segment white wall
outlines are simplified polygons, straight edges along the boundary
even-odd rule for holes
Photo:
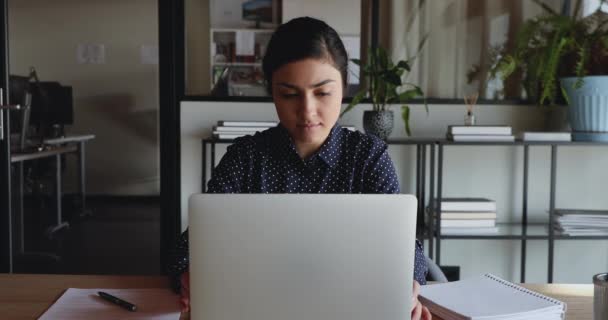
[[[297,0],[283,0],[283,8],[282,21],[286,22],[296,17],[307,16],[313,17],[324,21],[334,28],[340,35],[359,35],[361,31],[361,0],[334,0],[330,1],[322,0],[309,0],[305,1]]]
[[[522,166],[523,152],[521,147],[446,147],[444,170],[444,196],[481,196],[497,200],[499,222],[519,221],[521,214],[522,192]],[[211,127],[219,120],[277,120],[272,103],[188,102],[182,102],[181,107],[181,136],[182,228],[187,227],[187,198],[193,193],[200,192],[201,178],[201,138],[209,136]],[[585,208],[608,209],[608,202],[604,186],[608,176],[605,164],[608,160],[608,149],[601,147],[561,147],[558,152],[558,164],[556,206],[564,208]],[[461,265],[461,276],[490,272],[513,281],[519,281],[519,258],[520,242],[504,240],[487,241],[469,240],[444,240],[442,247],[442,265]],[[608,269],[608,241],[561,240],[556,242],[554,278],[556,282],[590,283],[591,275]],[[530,152],[529,215],[531,221],[546,221],[549,199],[549,162],[550,150],[546,147],[532,147]],[[529,106],[484,105],[478,107],[476,112],[479,124],[511,124],[515,131],[544,128],[546,109]],[[465,107],[461,105],[431,105],[428,117],[421,105],[412,106],[412,127],[415,136],[444,136],[448,124],[462,123]],[[400,178],[403,193],[413,193],[415,178],[415,148],[391,145],[389,150]],[[547,282],[547,241],[528,241],[527,282]],[[363,108],[357,108],[339,121],[344,124],[353,124],[360,128]],[[404,137],[402,122],[397,119],[393,137]],[[225,146],[218,146],[216,157],[218,162],[225,150]],[[554,118],[563,119],[563,110],[559,110]]]
[[[185,63],[186,67],[185,74],[186,74],[185,89],[187,95],[207,95],[210,91],[210,27],[209,0],[185,0],[185,22],[186,52]]]
[[[74,133],[93,133],[98,137],[87,145],[87,191],[91,194],[154,195],[159,193],[158,94],[158,64],[140,64],[140,45],[158,46],[158,25],[157,0],[109,0],[105,1],[85,0],[76,1],[72,0],[18,0],[9,2],[9,24],[10,74],[27,75],[31,66],[36,67],[41,81],[57,81],[73,87],[75,124],[67,132]],[[104,44],[106,49],[106,64],[77,64],[77,46],[82,43]],[[68,168],[68,175],[65,180],[67,192],[75,192],[75,162],[71,162]]]

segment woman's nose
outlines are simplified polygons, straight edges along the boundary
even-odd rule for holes
[[[300,102],[300,106],[299,111],[303,114],[314,114],[316,111],[316,102],[313,95],[307,94],[305,96],[304,94]]]

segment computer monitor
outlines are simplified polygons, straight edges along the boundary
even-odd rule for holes
[[[192,196],[189,201],[190,303],[192,320],[244,319],[253,320],[291,320],[330,319],[334,320],[409,319],[412,300],[417,200],[412,195],[356,194],[201,194]]]
[[[29,77],[14,75],[9,76],[9,100],[11,104],[18,104],[25,105],[26,92],[31,93],[31,106],[29,124],[41,128],[49,128],[55,125],[65,126],[73,124],[74,120],[73,111],[73,96],[71,87],[62,85],[58,82],[35,82]],[[15,133],[21,131],[21,121],[17,121],[20,117],[17,111],[11,114],[11,132]]]
[[[32,101],[31,124],[39,126],[68,125],[73,124],[73,105],[72,88],[68,86],[63,86],[58,82],[43,82],[32,83]]]

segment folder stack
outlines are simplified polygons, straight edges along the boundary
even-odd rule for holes
[[[600,210],[585,210],[563,209],[555,209],[556,220],[555,229],[558,234],[570,236],[604,236],[608,235],[608,211]]]

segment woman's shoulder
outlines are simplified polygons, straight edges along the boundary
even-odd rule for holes
[[[276,134],[277,127],[273,127],[265,130],[257,132],[252,135],[246,135],[241,137],[235,138],[231,145],[228,147],[228,151],[238,152],[239,154],[244,155],[248,154],[252,155],[257,152],[262,152],[272,146],[272,142],[273,138]]]
[[[373,150],[385,150],[387,147],[386,142],[374,135],[368,134],[364,132],[357,130],[353,130],[341,127],[340,132],[343,138],[345,144],[348,149],[353,150],[357,149],[363,151],[369,152]]]

